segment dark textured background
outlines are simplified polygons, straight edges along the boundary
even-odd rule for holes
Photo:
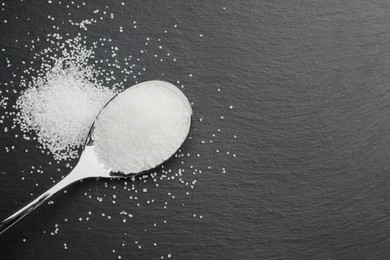
[[[390,1],[295,1],[198,1],[128,2],[122,7],[119,2],[109,2],[110,8],[115,11],[116,20],[98,25],[86,33],[89,38],[112,37],[125,49],[139,49],[146,36],[156,37],[175,23],[179,25],[175,33],[164,39],[164,46],[177,56],[179,62],[162,66],[144,60],[149,69],[139,80],[161,78],[173,82],[180,80],[186,83],[185,93],[194,104],[193,140],[186,142],[184,151],[201,154],[201,158],[189,157],[188,163],[204,170],[190,196],[186,196],[182,183],[169,181],[156,188],[152,182],[135,182],[140,188],[147,187],[149,192],[142,195],[142,202],[153,197],[157,202],[152,205],[130,203],[120,181],[107,182],[112,189],[105,188],[105,181],[87,181],[72,186],[67,193],[56,196],[53,205],[44,205],[0,237],[0,259],[117,259],[118,254],[124,259],[157,259],[170,253],[173,259],[390,259],[390,31]],[[33,165],[44,165],[47,158],[39,153],[5,152],[2,147],[14,144],[24,150],[28,145],[33,152],[35,144],[16,140],[2,133],[0,140],[0,214],[1,218],[53,185],[51,178],[60,179],[55,167],[45,166],[46,174],[37,174],[21,182],[21,175],[29,176],[27,168]],[[17,80],[6,66],[5,57],[16,62],[33,55],[21,47],[24,40],[54,31],[45,19],[48,13],[54,15],[59,22],[68,19],[66,11],[50,6],[44,1],[8,1],[9,8],[0,14],[9,23],[0,25],[1,45],[10,51],[0,53],[0,76],[2,82]],[[105,1],[87,1],[87,9],[72,10],[72,17],[87,17],[96,8],[108,5]],[[118,194],[117,204],[106,202],[99,203],[84,196],[85,191],[96,196]],[[111,33],[122,25],[131,24],[135,19],[140,28],[128,36]],[[222,130],[212,145],[203,145],[198,141],[216,132],[218,127]],[[124,225],[117,213],[125,209],[135,216]],[[169,201],[168,210],[161,209],[167,192],[178,193],[177,197]],[[53,231],[55,223],[60,223],[59,233],[54,236],[43,234],[42,230]],[[89,222],[78,222],[78,217],[85,217],[90,210],[94,212]],[[237,158],[216,153],[215,148],[237,154]],[[171,160],[168,164],[173,169],[181,168],[179,160]],[[113,215],[112,221],[99,217],[101,212]],[[135,239],[144,245],[140,251],[134,243]],[[193,214],[202,215],[204,219],[192,218]],[[31,20],[27,22],[21,18],[29,16]],[[168,224],[159,225],[163,218]],[[19,21],[11,18],[19,15]],[[234,110],[227,109],[233,103]],[[227,173],[220,172],[226,166]]]

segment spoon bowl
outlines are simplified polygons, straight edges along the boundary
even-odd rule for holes
[[[180,147],[185,140],[189,132],[191,125],[191,119],[192,111],[191,106],[184,94],[173,85],[167,82],[156,80],[148,81],[135,85],[116,95],[102,108],[95,120],[87,136],[84,147],[78,162],[74,169],[63,179],[51,188],[9,216],[0,223],[0,234],[1,234],[29,213],[41,205],[56,193],[74,182],[89,178],[125,178],[135,176],[147,172],[168,160]],[[145,88],[150,86],[165,88],[175,92],[177,96],[183,103],[188,111],[189,118],[185,127],[186,131],[183,139],[179,141],[175,147],[175,152],[155,163],[142,171],[129,173],[117,171],[112,171],[111,167],[99,159],[95,143],[95,132],[97,123],[103,111],[113,102],[125,92],[133,88]]]

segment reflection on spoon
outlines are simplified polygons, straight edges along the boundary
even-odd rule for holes
[[[171,83],[155,80],[138,84],[118,94],[106,104],[97,117],[88,135],[85,147],[76,166],[71,173],[50,189],[11,215],[0,223],[0,234],[43,203],[54,194],[69,185],[79,180],[93,177],[108,178],[118,178],[136,175],[154,168],[170,158],[180,147],[185,140],[190,130],[192,110],[190,104],[184,94]]]

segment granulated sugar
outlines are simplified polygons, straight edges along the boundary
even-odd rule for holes
[[[184,141],[189,131],[192,110],[188,101],[182,92],[173,85],[169,83],[161,81],[148,81],[134,86],[121,93],[108,104],[99,116],[96,125],[94,136],[97,155],[102,162],[116,172],[131,173],[138,173],[155,167],[162,162],[168,159],[180,146]]]
[[[107,101],[115,95],[115,91],[103,87],[94,79],[93,70],[87,63],[91,52],[82,48],[76,49],[71,52],[63,51],[63,57],[57,59],[53,67],[44,74],[31,82],[29,88],[26,89],[18,99],[16,105],[20,112],[18,114],[15,120],[20,126],[21,130],[26,133],[35,132],[38,141],[43,147],[51,152],[56,160],[70,159],[78,156],[76,149],[83,145],[89,130],[96,116]]]

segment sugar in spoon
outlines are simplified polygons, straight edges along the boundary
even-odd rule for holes
[[[177,88],[168,82],[154,80],[137,84],[116,95],[105,105],[96,118],[87,136],[85,145],[78,162],[74,169],[64,178],[51,188],[9,216],[0,223],[0,235],[21,219],[45,202],[57,192],[77,181],[88,178],[124,178],[142,173],[154,168],[170,158],[178,150],[185,140],[190,130],[192,110],[189,102],[185,95]]]

